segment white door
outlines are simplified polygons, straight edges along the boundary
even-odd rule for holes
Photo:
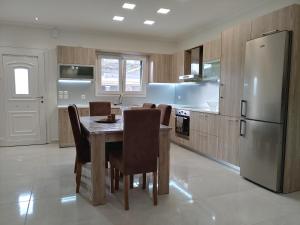
[[[2,144],[7,146],[18,145],[45,144],[46,142],[46,125],[44,97],[44,71],[39,71],[39,61],[38,56],[2,55],[3,70],[4,76],[4,91],[5,95],[4,99],[5,107],[5,111],[4,115],[6,123],[6,134]]]

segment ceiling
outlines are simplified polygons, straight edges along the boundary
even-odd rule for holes
[[[0,0],[0,22],[17,24],[41,26],[60,29],[70,29],[122,34],[139,36],[176,41],[181,39],[188,34],[217,23],[218,22],[250,11],[273,0],[129,0],[125,1],[119,0]],[[133,11],[122,9],[122,4],[125,2],[135,3],[137,6]],[[155,12],[161,7],[172,9],[168,15],[160,15]],[[151,26],[147,26],[143,24],[145,19],[151,19],[156,21],[155,25]],[[112,21],[113,15],[124,16],[125,20],[121,22]],[[35,21],[36,15],[40,20]]]

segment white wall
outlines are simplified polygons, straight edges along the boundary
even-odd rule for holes
[[[234,17],[229,17],[215,24],[212,24],[208,27],[200,27],[197,29],[193,29],[198,32],[191,33],[186,35],[182,40],[178,42],[178,50],[189,49],[200,45],[209,40],[216,38],[221,32],[227,28],[240,23],[244,21],[249,21],[257,17],[264,15],[281,8],[294,4],[300,4],[300,0],[273,0],[268,3],[256,9],[246,13],[244,13]]]
[[[5,47],[15,47],[41,49],[45,51],[45,72],[47,88],[47,106],[48,128],[47,132],[49,141],[53,141],[58,139],[58,126],[57,111],[56,107],[57,103],[57,81],[56,46],[60,45],[79,46],[114,51],[140,52],[147,53],[155,52],[160,53],[171,53],[175,51],[176,47],[176,43],[153,40],[142,39],[130,36],[105,35],[100,33],[87,33],[71,31],[59,31],[58,35],[51,29],[39,28],[14,25],[0,24],[0,46]]]

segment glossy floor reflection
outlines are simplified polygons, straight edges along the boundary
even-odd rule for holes
[[[236,171],[175,145],[171,146],[171,170],[170,195],[159,196],[158,207],[153,207],[151,197],[151,175],[147,179],[149,184],[146,192],[140,189],[140,177],[136,176],[135,181],[135,189],[130,191],[130,208],[128,212],[124,211],[122,201],[123,197],[122,186],[120,191],[112,196],[109,192],[109,179],[107,179],[107,202],[105,206],[94,207],[79,195],[75,195],[75,182],[73,172],[74,154],[74,148],[61,149],[55,144],[50,145],[4,148],[0,148],[0,225],[17,225],[21,224],[36,225],[94,225],[98,224],[105,225],[154,225],[158,224],[211,225],[300,225],[300,192],[288,195],[278,195],[261,188],[241,178]]]

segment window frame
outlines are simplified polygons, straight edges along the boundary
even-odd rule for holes
[[[96,67],[97,72],[95,89],[96,93],[96,96],[112,96],[121,95],[127,97],[146,97],[146,86],[148,79],[148,66],[147,57],[142,55],[133,55],[121,54],[107,53],[97,54],[97,69]],[[102,71],[101,64],[102,58],[106,58],[119,59],[119,87],[120,87],[119,91],[106,91],[102,90],[101,85],[102,87],[101,81]],[[141,87],[141,91],[126,91],[126,60],[137,60],[142,61],[142,68]]]

